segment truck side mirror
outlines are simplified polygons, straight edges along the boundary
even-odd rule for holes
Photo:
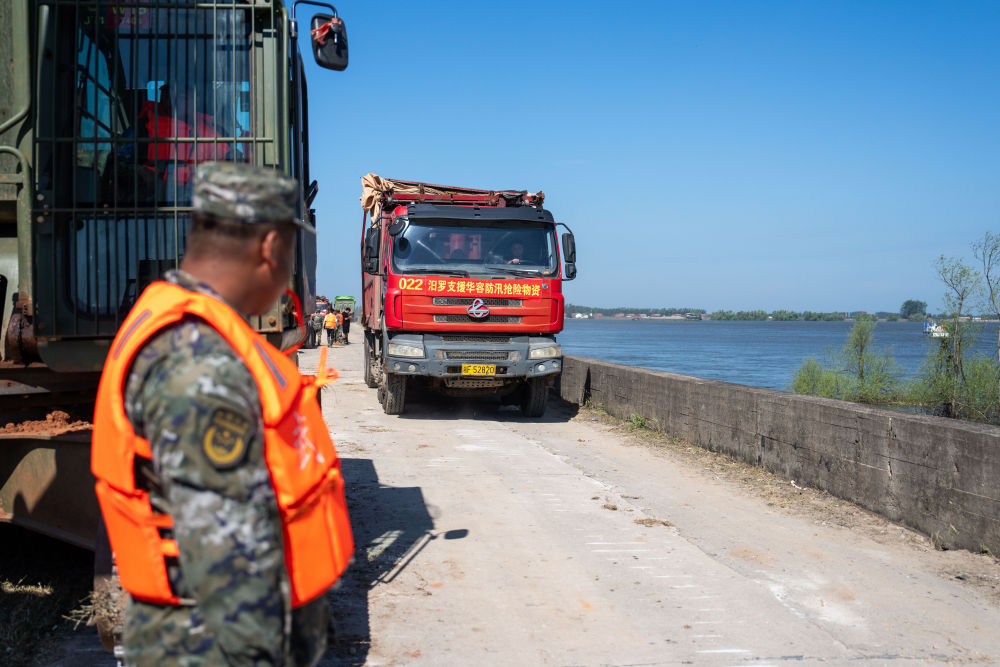
[[[305,200],[307,208],[311,205],[318,193],[318,182],[315,180],[313,180],[306,189],[305,194]]]
[[[567,265],[575,263],[576,259],[575,239],[572,233],[564,233],[562,236],[563,258]]]
[[[335,13],[334,15],[324,14],[317,14],[313,16],[311,23],[311,39],[314,58],[317,64],[321,67],[338,71],[344,71],[348,65],[348,45],[346,27],[344,23]]]
[[[365,273],[374,274],[378,273],[380,235],[378,228],[372,228],[367,232],[364,247],[363,266]]]
[[[575,263],[569,262],[565,264],[563,279],[567,281],[572,280],[576,277],[577,271]]]

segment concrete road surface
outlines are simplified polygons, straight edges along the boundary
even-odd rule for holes
[[[330,362],[341,378],[323,392],[323,409],[343,461],[358,549],[358,559],[332,596],[339,639],[323,665],[713,665],[846,664],[901,665],[949,662],[1000,664],[1000,568],[992,558],[961,552],[938,552],[919,536],[815,492],[797,491],[790,481],[779,482],[812,507],[797,508],[753,490],[736,475],[719,475],[706,456],[683,456],[644,444],[608,424],[585,421],[571,408],[552,402],[545,419],[529,420],[497,401],[428,397],[409,401],[405,415],[387,417],[361,376],[361,344],[330,349]],[[316,366],[318,351],[300,352],[303,369]]]
[[[935,550],[924,538],[842,502],[690,446],[656,446],[610,424],[551,401],[546,418],[531,421],[495,400],[461,400],[431,397],[411,401],[404,416],[387,417],[361,375],[362,345],[331,348],[330,359],[341,378],[323,392],[323,410],[342,457],[358,551],[356,561],[331,596],[338,638],[321,665],[822,665],[1000,664],[1000,565],[989,556]],[[55,657],[38,661],[52,666],[115,665],[90,628],[69,636]],[[300,352],[303,369],[316,368],[318,350]]]

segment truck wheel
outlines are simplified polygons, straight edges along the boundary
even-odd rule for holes
[[[526,381],[521,398],[520,408],[524,416],[535,418],[543,416],[546,410],[548,395],[548,378],[531,378]]]
[[[364,381],[369,388],[375,388],[379,386],[372,371],[372,358],[373,356],[370,342],[367,334],[364,338],[363,349],[364,347]]]
[[[385,373],[383,381],[383,385],[378,389],[381,395],[384,412],[388,415],[397,415],[402,414],[405,406],[405,400],[407,377],[403,375],[391,374]]]

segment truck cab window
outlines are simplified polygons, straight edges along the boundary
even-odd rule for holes
[[[74,117],[75,133],[78,138],[76,145],[75,166],[76,198],[81,201],[94,201],[99,191],[100,176],[105,170],[111,150],[110,138],[122,129],[123,119],[116,117],[118,127],[112,126],[112,87],[107,59],[98,49],[94,41],[81,26],[79,30],[76,64],[76,81]]]

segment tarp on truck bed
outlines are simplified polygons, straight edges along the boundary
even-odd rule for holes
[[[414,195],[423,195],[431,199],[446,199],[453,196],[492,196],[508,199],[527,199],[540,206],[544,199],[544,194],[541,192],[530,194],[526,191],[501,190],[497,191],[455,187],[389,179],[381,177],[372,172],[362,177],[363,192],[360,198],[363,209],[371,213],[388,196],[393,194]]]

